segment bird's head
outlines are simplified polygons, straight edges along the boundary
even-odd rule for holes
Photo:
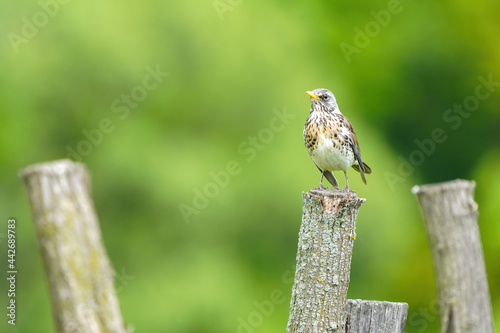
[[[311,99],[311,111],[318,110],[334,112],[336,111],[339,112],[336,100],[332,92],[326,89],[320,88],[312,90],[307,92]]]

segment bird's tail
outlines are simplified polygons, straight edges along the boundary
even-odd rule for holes
[[[366,179],[365,174],[371,174],[372,172],[371,168],[365,163],[363,161],[359,161],[362,163],[360,164],[356,164],[351,167],[360,173],[362,179],[366,186],[367,182]]]

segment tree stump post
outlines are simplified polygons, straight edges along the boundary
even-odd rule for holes
[[[30,201],[36,233],[49,287],[55,332],[108,332],[125,333],[129,331],[125,326],[120,310],[118,300],[113,283],[113,270],[102,241],[99,225],[89,193],[89,176],[85,167],[81,164],[65,160],[31,165],[20,171],[19,175],[24,181]]]
[[[494,332],[489,290],[478,224],[478,207],[474,199],[475,181],[456,180],[449,182],[419,186],[415,186],[411,191],[417,195],[423,213],[428,239],[430,244],[437,283],[437,302],[439,306],[441,333],[466,333],[473,332],[490,333]]]
[[[355,238],[355,225],[356,217],[360,207],[365,200],[358,198],[354,192],[322,189],[313,189],[307,193],[303,193],[303,213],[299,236],[297,255],[297,263],[290,308],[290,314],[287,329],[288,333],[313,332],[338,332],[344,327],[347,289],[348,289],[353,242]]]

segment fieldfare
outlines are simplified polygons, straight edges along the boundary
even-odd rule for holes
[[[311,99],[311,107],[310,114],[305,124],[303,134],[306,147],[313,161],[322,174],[319,186],[319,188],[324,188],[322,182],[324,176],[338,190],[338,183],[332,171],[344,171],[346,182],[346,186],[344,190],[349,191],[348,177],[346,171],[351,167],[360,173],[363,181],[366,184],[365,174],[372,174],[371,168],[366,164],[362,160],[359,146],[353,126],[347,118],[340,112],[334,96],[328,89],[316,89],[307,93]]]

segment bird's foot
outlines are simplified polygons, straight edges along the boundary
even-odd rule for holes
[[[350,192],[355,193],[357,192],[352,190],[348,187],[350,186],[347,186],[343,189],[341,190],[344,192]]]
[[[332,190],[343,191],[343,189],[341,189],[337,186],[333,186],[332,188],[326,187],[320,184],[318,187],[314,187],[311,189],[318,190]]]

